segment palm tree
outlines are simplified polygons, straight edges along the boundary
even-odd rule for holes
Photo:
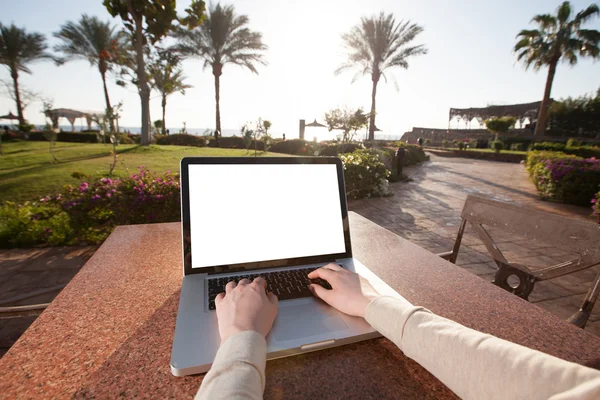
[[[223,72],[224,65],[228,63],[244,67],[257,74],[256,63],[267,65],[262,53],[268,47],[262,43],[262,34],[251,30],[247,27],[249,20],[246,15],[237,15],[233,6],[218,4],[210,9],[205,20],[201,25],[191,30],[180,28],[173,34],[180,42],[175,48],[184,56],[191,57],[198,57],[204,60],[204,68],[211,67],[214,78],[216,110],[216,131],[221,132],[220,105],[220,78]]]
[[[161,93],[162,119],[162,135],[166,134],[166,123],[165,119],[167,99],[168,96],[177,92],[185,94],[185,90],[193,86],[184,83],[185,77],[179,66],[179,58],[173,55],[168,52],[160,52],[159,58],[156,62],[149,64],[149,76],[152,88],[157,90]]]
[[[17,111],[19,123],[22,127],[26,122],[23,112],[18,80],[20,71],[31,74],[31,70],[26,65],[30,63],[39,60],[52,58],[46,51],[47,47],[45,35],[37,33],[27,33],[24,28],[18,28],[13,24],[6,26],[0,23],[0,63],[6,66],[12,76]]]
[[[427,50],[424,45],[412,45],[413,40],[422,32],[423,28],[409,21],[401,21],[397,23],[392,13],[388,14],[381,12],[379,16],[363,17],[360,24],[352,28],[350,32],[342,35],[344,46],[348,52],[347,62],[339,67],[335,72],[336,75],[347,69],[358,68],[358,72],[353,79],[352,83],[361,75],[371,74],[372,83],[371,110],[369,128],[369,140],[374,140],[376,105],[376,96],[377,84],[382,76],[387,82],[385,71],[390,68],[397,67],[408,69],[408,61],[409,57],[427,54]]]
[[[55,51],[65,53],[66,59],[60,62],[80,59],[87,60],[93,65],[97,66],[102,77],[106,107],[108,109],[112,109],[106,82],[106,73],[111,70],[112,64],[116,62],[125,45],[125,35],[117,31],[115,26],[111,26],[110,22],[102,22],[96,17],[83,14],[79,22],[75,23],[70,21],[61,26],[60,30],[53,35],[62,41],[62,43],[53,47]],[[114,129],[113,123],[115,122],[111,121],[111,129]]]
[[[547,65],[549,69],[542,103],[539,111],[538,118],[534,135],[543,135],[546,130],[552,85],[558,64],[561,59],[571,65],[577,64],[578,56],[598,58],[599,50],[600,33],[596,30],[581,29],[581,25],[600,13],[598,6],[593,4],[573,17],[570,2],[565,1],[558,7],[556,15],[546,14],[537,15],[531,20],[539,25],[539,29],[531,30],[523,30],[517,35],[518,41],[514,48],[517,53],[517,58],[525,63],[526,68],[532,66],[536,71]]]

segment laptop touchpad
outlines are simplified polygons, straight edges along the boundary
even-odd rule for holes
[[[297,305],[281,308],[275,322],[272,333],[276,341],[284,341],[312,336],[330,332],[338,331],[347,329],[347,326],[334,309],[326,305],[315,302],[308,304]]]

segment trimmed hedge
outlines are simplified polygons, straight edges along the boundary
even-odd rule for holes
[[[324,156],[337,156],[341,154],[351,153],[359,149],[363,149],[361,145],[357,143],[347,143],[341,144],[334,143],[330,144],[323,144],[320,150],[319,155]]]
[[[528,154],[527,165],[527,170],[541,197],[560,202],[588,206],[600,187],[600,160],[593,158],[586,159],[573,155],[557,152],[541,152],[533,151]]]
[[[98,143],[98,139],[96,133],[88,132],[64,132],[60,131],[56,136],[56,141],[64,142],[85,143]],[[29,132],[27,140],[36,141],[48,141],[44,133],[45,132]]]
[[[203,147],[207,147],[207,140],[205,137],[186,134],[173,134],[169,135],[155,135],[156,140],[156,144],[161,145],[171,145],[184,146]]]
[[[320,145],[314,142],[301,139],[291,139],[289,140],[283,141],[275,143],[271,146],[270,151],[274,152],[294,155],[298,155],[313,156],[320,151]]]
[[[597,146],[581,145],[574,146],[573,144],[579,144],[576,140],[570,139],[568,143],[545,142],[535,143],[531,145],[530,150],[547,151],[558,151],[579,156],[584,158],[588,158],[593,157],[600,158],[600,147]]]

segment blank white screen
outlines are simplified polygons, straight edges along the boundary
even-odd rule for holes
[[[196,268],[241,263],[340,253],[345,253],[345,246],[336,165],[330,164],[310,164],[296,165],[290,164],[254,165],[249,164],[227,165],[196,164],[189,167],[190,222],[191,226],[192,267]]]

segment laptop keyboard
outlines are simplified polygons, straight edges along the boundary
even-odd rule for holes
[[[262,277],[266,280],[267,286],[267,291],[273,292],[280,300],[288,300],[313,296],[308,287],[311,282],[306,275],[319,268],[318,266],[313,268],[309,268],[279,271],[275,272],[246,274],[242,275],[208,279],[208,290],[209,310],[215,310],[215,299],[218,294],[224,292],[226,284],[231,281],[239,282],[240,280],[245,278],[251,281],[258,277]],[[319,280],[312,280],[312,283],[323,283],[327,287],[328,283],[319,279]]]

